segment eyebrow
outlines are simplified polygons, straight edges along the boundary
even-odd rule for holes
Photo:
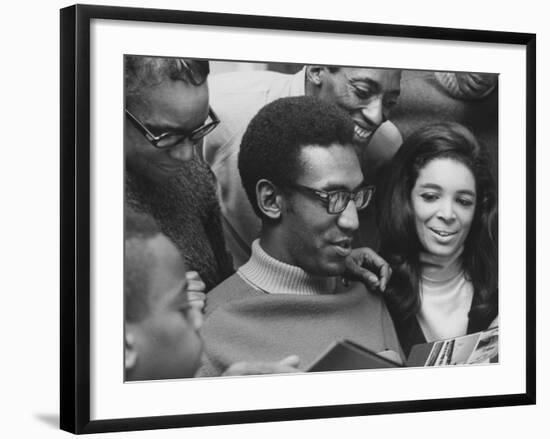
[[[375,93],[379,93],[381,88],[379,83],[378,82],[366,77],[358,77],[356,78],[351,78],[349,79],[353,82],[362,82],[369,86]]]
[[[425,189],[433,189],[441,191],[443,191],[443,189],[441,186],[434,183],[427,183],[420,185],[420,188]],[[473,191],[466,189],[462,189],[457,191],[458,193],[463,194],[470,195],[473,197],[477,196],[476,195]]]
[[[198,124],[193,128],[189,129],[181,129],[181,128],[168,125],[159,124],[159,125],[152,124],[144,121],[143,124],[154,134],[158,136],[164,134],[168,133],[173,134],[187,134],[204,125],[210,118],[210,112],[211,108],[209,106],[209,110],[204,120]]]
[[[322,187],[320,190],[327,192],[342,191],[348,191],[352,192],[364,186],[365,186],[365,184],[364,179],[359,185],[352,189],[350,189],[346,186],[342,184],[330,184],[330,183]]]
[[[369,86],[373,91],[373,92],[377,94],[381,92],[381,87],[380,83],[368,77],[357,77],[355,78],[349,78],[352,83],[361,82],[362,82]],[[386,94],[391,94],[397,96],[401,95],[400,94],[401,90],[399,87],[399,89],[395,89],[389,90],[386,91]]]
[[[166,133],[173,134],[187,134],[193,131],[201,126],[205,123],[208,117],[201,123],[200,123],[195,127],[191,129],[181,129],[180,127],[176,127],[168,125],[154,125],[149,123],[143,122],[153,134],[159,136]]]

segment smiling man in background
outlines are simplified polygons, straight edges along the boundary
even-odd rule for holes
[[[219,127],[206,137],[203,147],[204,158],[216,176],[225,237],[228,248],[232,254],[235,268],[240,266],[249,258],[251,242],[259,236],[261,225],[246,195],[237,169],[238,155],[242,137],[249,122],[262,107],[278,98],[307,95],[336,104],[353,118],[354,126],[353,142],[364,173],[370,179],[369,183],[376,184],[376,175],[381,166],[391,159],[403,141],[398,130],[388,119],[400,93],[401,70],[387,69],[320,66],[309,65],[293,75],[267,71],[237,72],[214,75],[210,78],[210,93],[212,106],[222,121]],[[372,217],[362,219],[361,244],[376,247],[376,231]]]

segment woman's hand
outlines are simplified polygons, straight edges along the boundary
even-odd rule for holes
[[[350,279],[359,280],[365,283],[368,289],[384,292],[391,275],[392,271],[388,263],[374,251],[366,246],[362,248],[353,249],[351,254],[346,259],[346,270],[344,277]]]
[[[202,326],[203,320],[203,310],[205,302],[205,285],[196,271],[188,271],[186,274],[188,300],[191,307],[190,314],[192,323],[197,330]]]

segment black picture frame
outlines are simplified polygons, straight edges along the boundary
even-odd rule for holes
[[[534,34],[351,22],[183,11],[78,5],[61,9],[60,31],[61,131],[61,222],[60,361],[60,424],[62,429],[74,433],[88,433],[276,421],[351,416],[534,404],[536,400],[536,318],[535,314],[536,272],[536,223],[535,148],[536,130],[536,38]],[[95,19],[190,24],[197,25],[364,35],[453,41],[497,43],[525,46],[526,50],[526,136],[527,154],[526,233],[526,292],[526,364],[525,393],[490,396],[290,408],[283,409],[224,412],[118,419],[90,420],[90,213],[90,22]]]

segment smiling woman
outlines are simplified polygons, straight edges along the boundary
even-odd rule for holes
[[[475,208],[475,179],[468,167],[453,158],[436,158],[428,163],[420,172],[412,191],[411,196],[412,205],[415,216],[415,224],[419,240],[424,250],[432,256],[443,260],[447,258],[454,257],[461,253],[473,219]]]
[[[396,326],[403,349],[407,354],[413,344],[455,337],[482,330],[490,326],[498,315],[497,221],[496,191],[485,150],[465,127],[455,123],[441,123],[423,127],[408,138],[394,158],[379,192],[380,224],[382,240],[382,255],[391,263],[394,273],[387,290],[386,300]]]

